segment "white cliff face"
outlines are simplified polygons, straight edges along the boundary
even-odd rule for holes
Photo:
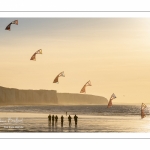
[[[58,104],[63,104],[68,105],[66,104],[73,105],[87,105],[94,104],[92,105],[97,104],[107,104],[108,102],[109,101],[105,98],[101,96],[97,96],[85,94],[80,94],[64,93],[57,93],[58,100]]]
[[[1,104],[4,105],[11,105],[16,104],[14,105],[24,104],[31,105],[29,104],[34,105],[43,104],[57,104],[58,102],[57,95],[56,91],[52,90],[21,90],[8,88],[0,87],[0,106]]]
[[[80,94],[64,93],[57,93],[57,91],[53,90],[22,90],[10,88],[0,87],[0,105],[36,105],[45,104],[49,105],[53,104],[68,105],[81,105],[100,104],[107,104],[108,102],[109,101],[105,98],[101,96],[97,96],[84,94]]]

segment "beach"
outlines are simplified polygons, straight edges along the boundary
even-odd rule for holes
[[[78,132],[82,133],[89,132],[123,132],[132,133],[137,132],[141,133],[150,132],[150,118],[148,114],[149,110],[147,110],[147,116],[143,119],[141,119],[140,112],[138,115],[139,110],[136,108],[141,108],[138,106],[127,105],[121,106],[115,106],[111,108],[107,109],[106,106],[100,105],[99,106],[95,105],[91,106],[90,105],[84,106],[0,106],[0,132]],[[53,124],[48,121],[48,115],[50,114],[58,117],[58,122]],[[78,118],[77,126],[75,126],[74,115],[77,114]],[[68,115],[72,117],[71,125],[69,128]],[[63,114],[64,119],[63,128],[61,125],[61,120],[60,118]],[[63,110],[68,110],[66,117],[66,112]]]

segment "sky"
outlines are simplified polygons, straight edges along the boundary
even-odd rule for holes
[[[11,88],[24,89],[37,89],[56,90],[61,93],[79,93],[84,84],[90,79],[92,86],[88,86],[86,89],[86,94],[102,96],[109,99],[112,93],[115,93],[117,98],[113,101],[117,103],[150,103],[150,41],[150,18],[0,18],[0,71],[1,69],[0,78],[0,86]],[[29,60],[36,50],[42,49],[43,53],[36,56],[36,61]],[[65,77],[59,77],[59,84],[53,83],[54,78],[62,71],[64,71]],[[18,25],[11,24],[11,31],[5,30],[5,27],[12,21],[18,19]]]

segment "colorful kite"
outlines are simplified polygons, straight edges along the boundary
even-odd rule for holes
[[[109,101],[108,104],[107,108],[110,107],[112,107],[112,100],[116,98],[115,94],[113,93],[111,96]]]
[[[62,76],[63,77],[65,77],[64,72],[64,71],[60,73],[55,77],[55,78],[53,82],[54,83],[59,83],[58,80],[58,78]]]
[[[42,49],[37,50],[35,53],[34,53],[30,59],[31,60],[37,61],[36,60],[36,54],[42,54]]]
[[[81,93],[86,93],[86,86],[92,86],[90,80],[89,80],[82,88],[80,92]]]
[[[7,26],[5,29],[5,30],[9,30],[10,31],[11,24],[14,24],[18,25],[18,20],[15,20],[13,21],[9,24]]]

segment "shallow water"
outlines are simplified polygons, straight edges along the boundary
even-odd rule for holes
[[[117,105],[111,108],[107,109],[106,106],[100,105],[101,106],[96,105],[88,106],[90,105],[84,106],[53,106],[0,106],[0,132],[83,132],[131,132],[150,132],[150,120],[149,111],[148,107],[146,111],[147,116],[143,119],[140,118],[140,106],[126,105],[121,106]],[[50,114],[58,115],[58,120],[57,124],[49,123],[47,116]],[[67,118],[70,113],[72,120],[72,124],[70,128]],[[73,118],[75,114],[78,116],[78,123],[76,127]],[[64,122],[63,127],[61,127],[60,118],[62,114],[64,117]],[[67,116],[65,115],[67,110]]]

